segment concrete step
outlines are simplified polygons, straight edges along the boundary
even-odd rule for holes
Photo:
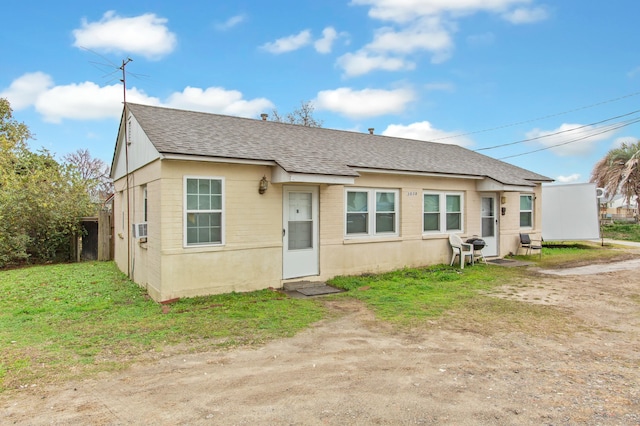
[[[286,291],[296,291],[300,289],[325,286],[326,284],[325,282],[299,281],[294,282],[290,282],[284,283],[283,288]]]

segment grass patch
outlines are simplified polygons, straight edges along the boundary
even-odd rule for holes
[[[613,250],[599,243],[587,242],[563,242],[554,241],[543,243],[541,258],[538,253],[527,255],[517,255],[511,257],[514,259],[530,261],[543,268],[560,268],[566,266],[577,266],[580,264],[588,264],[602,262],[608,262],[616,260],[624,260],[634,256],[627,253]]]
[[[604,238],[608,238],[616,240],[622,240],[629,241],[640,242],[640,224],[620,223],[613,223],[615,224],[603,225],[601,228],[602,235]]]
[[[518,301],[486,296],[478,296],[463,303],[446,319],[450,327],[455,327],[478,334],[489,335],[500,332],[507,333],[517,332],[538,335],[565,335],[577,330],[583,330],[584,326],[577,320],[571,318],[565,311],[553,306],[529,303],[525,303]]]
[[[96,262],[40,266],[0,271],[0,344],[0,390],[64,378],[78,377],[91,372],[124,368],[131,362],[175,345],[188,344],[191,351],[261,343],[271,339],[291,336],[324,316],[325,308],[318,300],[295,300],[269,290],[184,299],[170,305],[160,305],[149,299],[144,290],[131,281],[110,262]]]
[[[461,270],[452,267],[440,265],[422,268],[408,268],[384,274],[338,277],[330,280],[329,284],[350,291],[333,297],[351,297],[363,301],[371,308],[379,319],[391,322],[399,326],[414,326],[428,319],[438,317],[462,303],[477,296],[479,291],[487,291],[496,286],[502,285],[522,274],[522,270],[511,268],[503,268],[492,265],[476,264],[478,265]]]
[[[111,261],[39,266],[0,271],[0,390],[87,376],[96,372],[123,369],[132,363],[173,353],[260,344],[276,338],[289,337],[330,314],[323,301],[351,298],[364,302],[378,318],[401,328],[421,330],[436,321],[452,321],[451,325],[479,332],[495,330],[561,331],[567,315],[554,308],[489,297],[488,294],[505,285],[515,288],[529,283],[531,272],[524,268],[507,268],[489,264],[478,264],[463,270],[443,265],[420,268],[407,268],[387,273],[337,277],[328,283],[348,292],[317,299],[290,299],[280,293],[268,290],[183,299],[168,305],[158,304],[149,299],[145,291],[122,274]],[[624,256],[623,252],[594,244],[545,245],[541,261],[537,255],[519,256],[545,267],[573,266],[578,263],[591,263]]]

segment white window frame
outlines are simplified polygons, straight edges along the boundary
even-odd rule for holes
[[[535,198],[534,194],[530,193],[526,193],[524,194],[520,194],[519,203],[520,201],[519,208],[519,227],[523,229],[533,229],[534,225],[534,216],[535,202]],[[521,206],[522,206],[522,197],[529,197],[531,200],[531,210],[523,210]],[[530,225],[522,225],[522,213],[530,213]]]
[[[464,192],[452,191],[440,191],[424,190],[422,194],[422,232],[424,235],[458,233],[464,232],[464,218],[465,206],[464,208],[465,201]],[[439,224],[437,230],[425,230],[425,220],[424,222],[425,213],[435,213],[433,212],[425,212],[424,205],[424,199],[425,195],[435,195],[439,197]],[[446,202],[447,196],[456,196],[460,197],[460,229],[447,229],[447,219]]]
[[[226,224],[225,204],[226,200],[225,178],[220,176],[183,176],[183,248],[192,248],[212,246],[221,246],[225,244]],[[188,181],[193,179],[204,180],[215,180],[220,181],[221,187],[221,209],[198,210],[194,209],[189,210],[187,207],[187,187]],[[187,233],[188,215],[191,213],[221,213],[220,226],[220,242],[195,243],[188,243]]]
[[[400,198],[400,193],[399,189],[372,188],[346,188],[344,192],[344,235],[346,239],[357,238],[386,237],[399,236]],[[354,214],[348,210],[348,194],[354,192],[362,192],[367,194],[367,212],[368,216],[367,223],[367,233],[347,233],[348,217],[348,213]],[[392,213],[394,214],[394,232],[376,232],[377,216],[378,213],[391,213],[387,211],[378,212],[376,208],[376,195],[379,193],[390,193],[394,194],[394,209]]]

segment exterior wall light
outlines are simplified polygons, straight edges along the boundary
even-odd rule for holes
[[[260,194],[264,194],[266,191],[268,187],[268,182],[265,175],[264,177],[260,180],[259,187],[259,192]]]

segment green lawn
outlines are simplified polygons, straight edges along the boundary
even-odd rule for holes
[[[83,375],[92,372],[124,368],[130,362],[153,353],[159,353],[178,344],[187,344],[192,351],[261,343],[270,339],[290,336],[325,316],[325,308],[317,299],[295,300],[269,290],[241,294],[237,293],[180,300],[172,305],[161,305],[150,300],[144,291],[120,272],[111,261],[40,266],[0,271],[0,390],[27,384]]]
[[[291,336],[332,313],[325,305],[326,300],[357,299],[370,308],[379,320],[400,328],[428,327],[436,320],[451,319],[463,311],[464,327],[493,318],[505,326],[523,324],[543,324],[556,314],[547,308],[530,307],[518,302],[504,301],[485,296],[499,286],[530,282],[527,269],[481,264],[461,270],[443,265],[421,268],[404,269],[384,274],[334,278],[330,283],[349,291],[334,296],[308,299],[291,299],[276,291],[268,290],[184,299],[168,305],[154,303],[139,286],[132,282],[110,261],[39,266],[0,271],[0,391],[29,385],[83,377],[97,372],[127,368],[128,364],[182,351],[200,351],[260,344],[273,339]],[[578,259],[617,256],[618,252],[597,246],[576,245],[568,247],[545,247],[541,261],[536,255],[523,258],[548,266],[569,263]],[[534,320],[522,321],[523,316]]]
[[[602,226],[602,236],[605,238],[609,238],[619,240],[624,240],[629,241],[640,242],[640,224],[614,223],[614,224]]]

